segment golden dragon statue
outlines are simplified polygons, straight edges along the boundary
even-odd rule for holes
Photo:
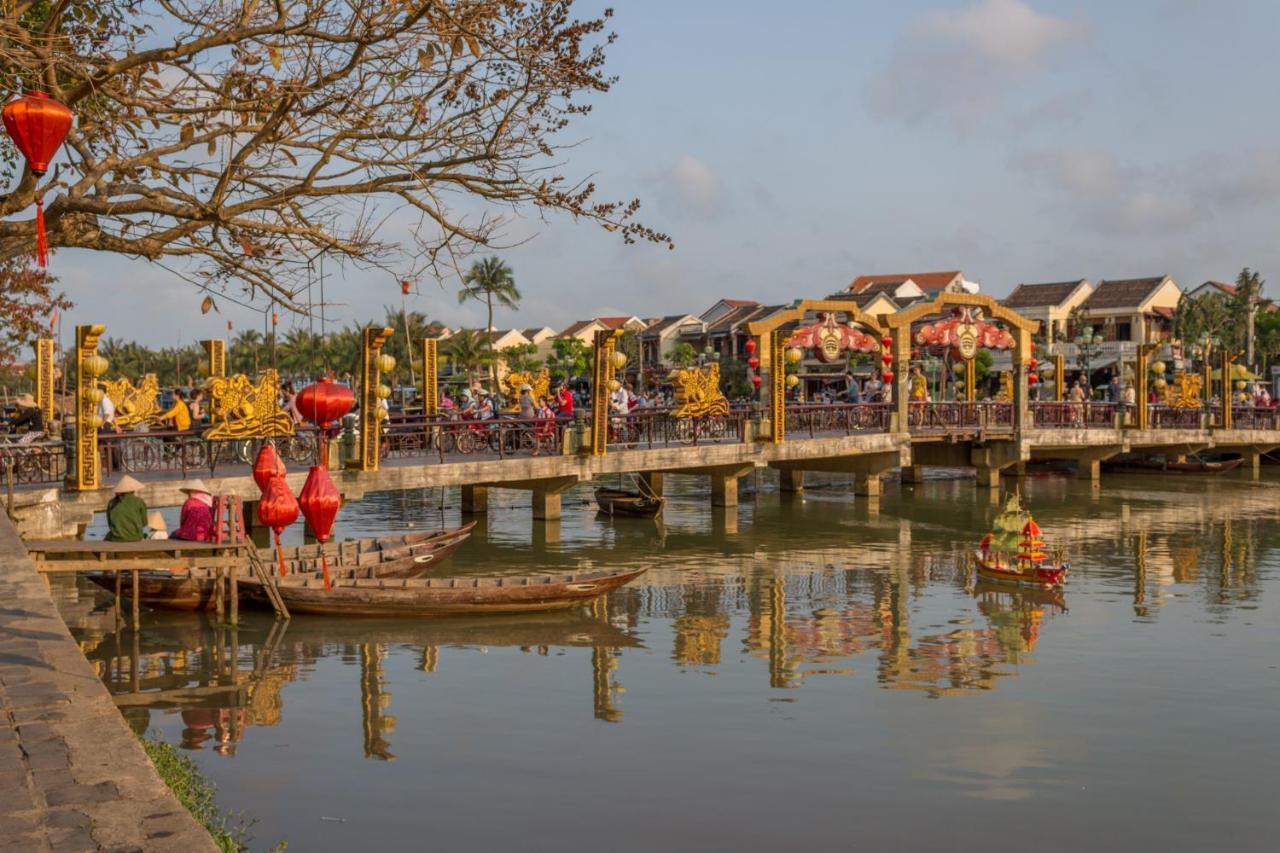
[[[263,371],[255,383],[243,374],[211,378],[206,385],[209,396],[209,409],[212,425],[201,436],[208,440],[243,438],[270,438],[294,435],[294,423],[288,412],[279,406],[279,382],[277,370],[268,369]]]
[[[156,374],[150,373],[144,375],[139,385],[135,387],[129,377],[102,381],[105,393],[115,406],[115,421],[120,428],[125,429],[147,422],[161,413],[159,402],[159,386]]]
[[[678,406],[673,413],[678,418],[699,417],[716,415],[723,416],[729,413],[729,404],[720,389],[720,371],[718,363],[713,362],[701,368],[689,368],[680,370],[672,375],[672,381],[675,388],[675,398]]]
[[[550,393],[550,377],[549,370],[545,367],[536,375],[524,372],[510,372],[503,379],[507,409],[513,411],[519,409],[520,388],[527,383],[532,389],[532,394],[535,401],[541,397],[548,397]]]

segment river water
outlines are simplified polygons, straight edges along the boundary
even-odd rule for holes
[[[666,522],[598,517],[585,489],[569,492],[560,524],[533,526],[520,493],[492,493],[489,516],[441,572],[506,573],[644,565],[649,573],[592,610],[530,617],[423,621],[296,618],[282,628],[255,613],[234,633],[194,616],[146,614],[141,636],[115,631],[108,602],[85,587],[57,587],[67,620],[135,728],[183,746],[218,787],[219,805],[252,818],[255,849],[286,839],[290,850],[788,850],[802,847],[878,850],[1275,850],[1275,795],[1280,780],[1280,538],[1276,526],[1280,481],[1266,468],[1259,483],[1237,473],[1218,477],[1107,476],[1101,489],[1071,478],[1026,479],[1017,484],[1046,532],[1064,547],[1074,566],[1064,595],[977,585],[963,555],[997,512],[993,496],[964,479],[888,486],[877,509],[835,480],[792,497],[761,481],[736,511],[712,510],[699,481],[669,478]],[[356,536],[459,523],[457,494],[427,491],[372,495],[343,509],[339,534]]]

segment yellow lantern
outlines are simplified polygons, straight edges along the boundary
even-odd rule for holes
[[[391,389],[385,385],[379,384],[375,389],[376,396],[380,399],[388,399],[391,394]]]
[[[100,415],[94,414],[88,418],[88,422],[93,429],[100,429],[104,424],[104,420]]]
[[[1247,383],[1243,380],[1237,380],[1235,383],[1235,389],[1241,391],[1245,390]]]
[[[610,379],[607,384],[608,387],[611,392],[616,392],[621,387],[621,383],[615,379]]]
[[[103,389],[91,386],[85,388],[83,392],[83,398],[89,402],[96,405],[101,402],[105,395]]]
[[[109,368],[109,363],[107,359],[97,354],[93,354],[85,358],[83,362],[83,368],[85,373],[92,377],[99,377],[105,374]]]
[[[237,413],[241,418],[246,419],[253,417],[255,410],[253,404],[249,402],[242,402],[237,408]]]
[[[379,421],[386,420],[389,418],[389,411],[379,406],[377,417]]]
[[[1162,375],[1166,372],[1167,365],[1162,361],[1155,361],[1150,365],[1150,369],[1153,374]]]
[[[384,353],[379,356],[377,360],[378,370],[383,373],[388,373],[395,369],[396,365],[396,361],[394,357]]]
[[[803,351],[797,347],[790,347],[785,350],[785,355],[786,361],[792,364],[799,363],[803,358]]]
[[[785,382],[787,386],[792,388],[796,387],[799,383],[799,377],[793,374],[786,376]]]
[[[1153,385],[1156,389],[1161,390],[1166,389],[1168,382],[1161,376],[1154,380]]]
[[[627,357],[625,353],[619,351],[615,351],[610,355],[611,364],[615,370],[620,370],[627,364]]]

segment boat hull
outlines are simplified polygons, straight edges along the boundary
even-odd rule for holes
[[[1135,460],[1105,461],[1102,465],[1104,470],[1116,473],[1167,473],[1190,474],[1220,474],[1234,470],[1244,463],[1242,459],[1227,460],[1211,462],[1201,461],[1173,462],[1153,460]]]
[[[1003,566],[998,566],[980,550],[974,552],[977,574],[983,580],[999,583],[1042,589],[1060,588],[1064,585],[1068,570],[1066,565],[1057,565],[1050,567],[1040,567],[1023,571],[1013,570]]]
[[[637,493],[607,488],[597,488],[594,493],[600,512],[610,515],[618,515],[636,517],[656,517],[663,509],[665,499],[658,497],[647,497]]]

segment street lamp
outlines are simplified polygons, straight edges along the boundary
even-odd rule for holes
[[[1091,326],[1086,326],[1075,336],[1074,341],[1077,347],[1077,362],[1086,373],[1090,375],[1087,381],[1091,381],[1091,371],[1090,367],[1093,357],[1096,353],[1096,348],[1102,341],[1102,336]]]

